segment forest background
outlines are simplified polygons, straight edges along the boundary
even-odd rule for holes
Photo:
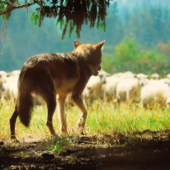
[[[1,32],[0,51],[0,70],[9,71],[20,69],[27,58],[33,55],[40,53],[70,52],[74,49],[73,44],[74,40],[78,40],[82,43],[98,43],[99,41],[106,40],[103,51],[103,56],[102,65],[103,69],[112,74],[118,72],[131,71],[134,73],[140,73],[151,74],[156,72],[163,76],[170,73],[170,5],[169,0],[118,0],[112,2],[110,6],[107,10],[106,25],[106,29],[105,33],[102,29],[90,28],[85,25],[83,25],[80,38],[76,38],[76,33],[73,33],[71,37],[67,34],[64,39],[61,39],[62,33],[56,23],[56,19],[45,19],[41,27],[39,27],[29,20],[31,15],[35,8],[31,7],[12,11],[12,15],[8,21],[4,21],[0,19]]]

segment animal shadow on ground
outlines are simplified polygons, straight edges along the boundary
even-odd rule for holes
[[[62,148],[60,152],[44,152],[48,150],[51,141],[36,141],[24,143],[9,143],[1,142],[0,149],[0,169],[7,170],[27,170],[50,169],[55,169],[53,170],[62,169],[75,169],[87,169],[89,168],[95,170],[110,170],[114,169],[127,170],[145,169],[154,170],[156,169],[165,170],[170,168],[170,146],[169,131],[160,131],[154,132],[147,130],[142,132],[135,132],[131,135],[116,133],[112,135],[89,136],[85,136],[70,137],[72,144],[69,145]]]

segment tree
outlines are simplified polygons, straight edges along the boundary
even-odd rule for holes
[[[60,29],[62,30],[62,37],[63,39],[67,31],[68,26],[69,27],[69,31],[68,32],[70,38],[75,27],[75,30],[78,38],[79,36],[80,38],[80,33],[82,25],[84,24],[89,25],[90,29],[91,27],[102,28],[104,32],[105,30],[106,32],[106,25],[105,18],[107,14],[106,10],[109,5],[110,5],[109,0],[23,0],[1,0],[0,3],[0,15],[2,15],[3,20],[8,20],[10,17],[12,11],[16,9],[23,8],[27,8],[31,6],[35,6],[35,10],[30,17],[30,20],[36,25],[38,24],[40,27],[42,22],[45,17],[49,18],[53,17],[57,19],[56,25],[60,25]]]

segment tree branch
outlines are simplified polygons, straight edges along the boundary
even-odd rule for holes
[[[0,12],[0,15],[6,14],[11,12],[11,11],[16,9],[32,6],[30,5],[37,3],[35,2],[28,2],[30,3],[20,5],[16,5],[7,7],[8,8],[4,11]]]

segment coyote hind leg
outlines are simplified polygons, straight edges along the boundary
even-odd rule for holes
[[[52,136],[57,136],[57,135],[54,130],[52,119],[53,119],[53,115],[55,111],[56,105],[56,101],[53,97],[47,102],[48,114],[47,119],[47,123],[46,124],[49,129],[50,132]]]
[[[15,110],[13,113],[13,114],[10,119],[10,125],[11,139],[15,141],[15,142],[19,142],[19,141],[16,137],[15,132],[15,128],[16,120],[19,114],[18,113],[16,107]]]
[[[49,78],[48,80],[48,84],[45,85],[45,83],[43,88],[42,86],[42,90],[40,95],[43,97],[47,104],[48,115],[47,116],[47,122],[46,124],[52,136],[57,136],[57,135],[54,130],[52,119],[53,119],[53,115],[55,111],[56,107],[56,91],[54,87],[54,85],[52,79]]]

